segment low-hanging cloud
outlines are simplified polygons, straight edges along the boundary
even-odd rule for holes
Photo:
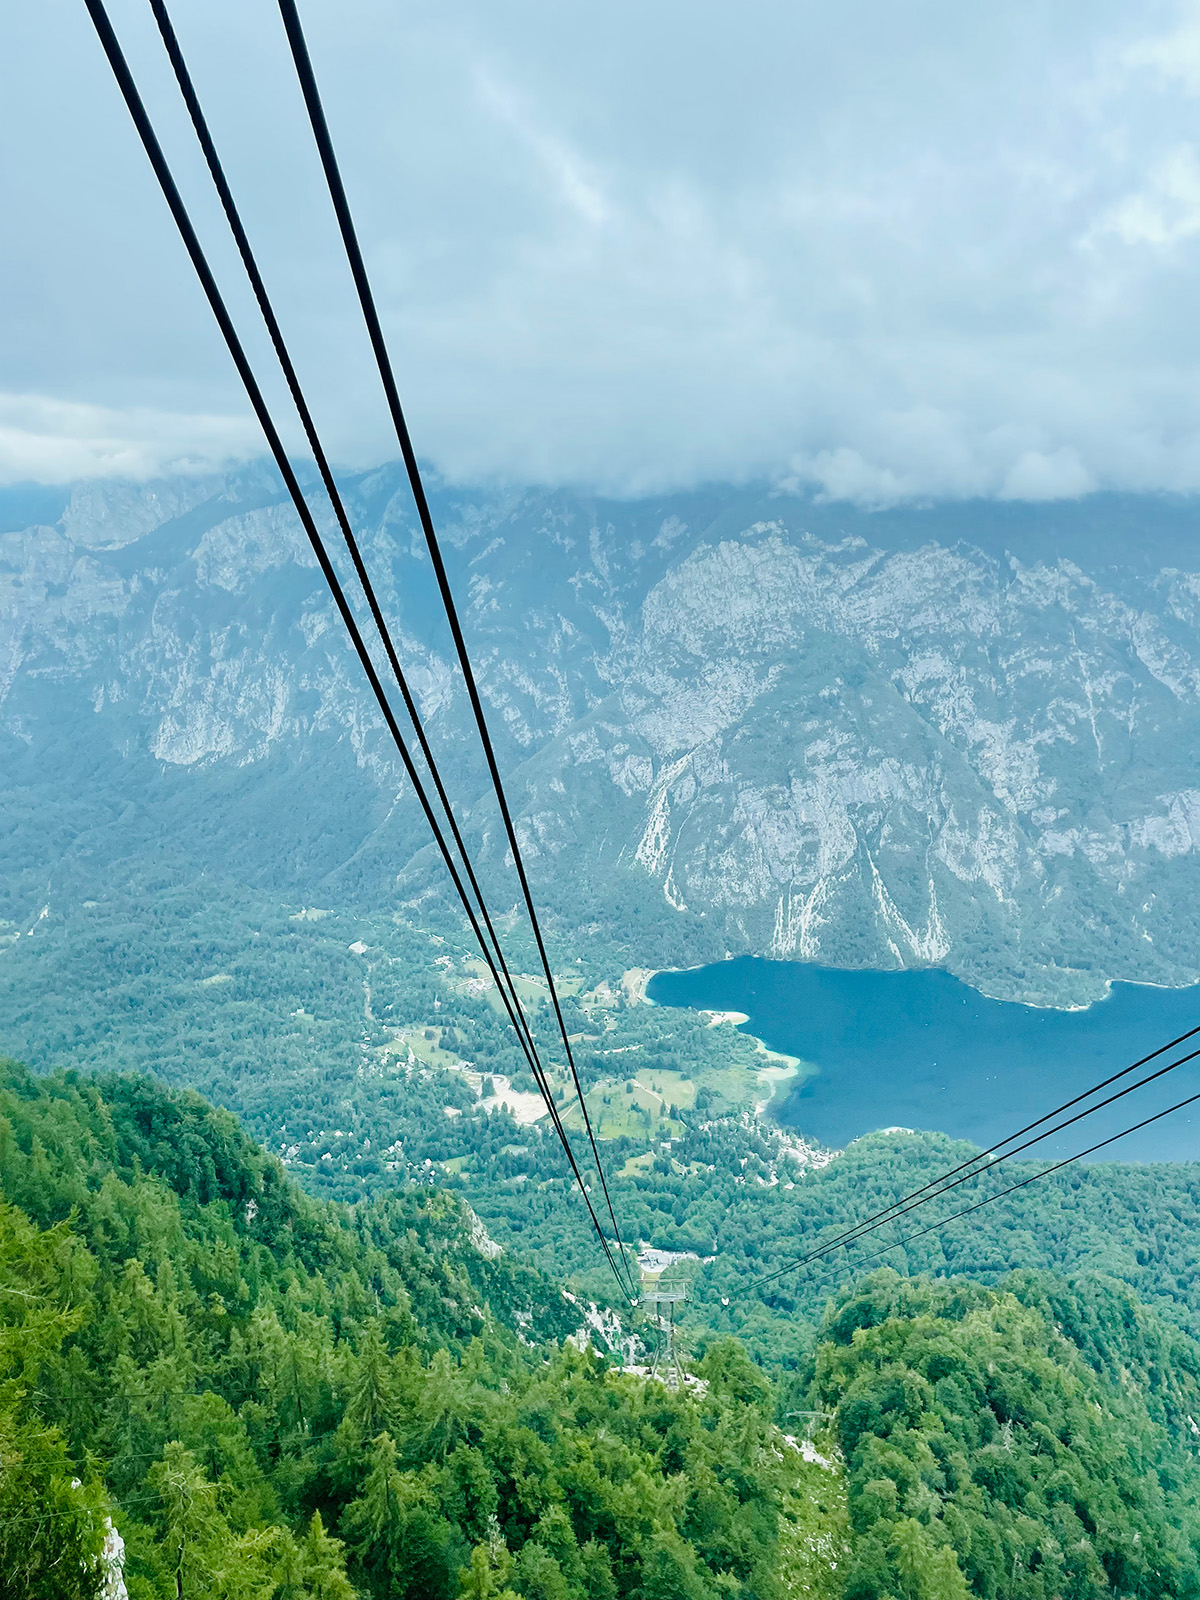
[[[169,473],[202,472],[213,465],[247,461],[262,453],[262,441],[251,419],[237,416],[185,414],[146,408],[128,408],[119,411],[85,403],[62,401],[42,395],[0,394],[0,482],[57,483],[100,476],[138,480]]]
[[[583,7],[532,0],[386,5],[380,0],[308,0],[304,13],[420,451],[449,478],[574,483],[622,493],[765,475],[871,504],[934,495],[1056,500],[1102,488],[1200,490],[1200,338],[1194,317],[1200,242],[1200,5],[1073,3],[1051,8],[760,0]],[[6,147],[20,153],[0,181],[6,226],[0,248],[0,479],[11,482],[208,468],[262,448],[80,5],[50,0],[21,14],[0,68]],[[178,0],[176,21],[333,451],[351,465],[393,453],[273,4]],[[255,324],[141,3],[116,0],[112,10],[247,329]]]

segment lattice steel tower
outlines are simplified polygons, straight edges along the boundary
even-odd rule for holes
[[[656,1286],[645,1290],[641,1296],[641,1305],[654,1308],[652,1315],[658,1338],[650,1376],[661,1377],[669,1389],[683,1389],[684,1377],[676,1346],[675,1305],[689,1299],[689,1288],[686,1282],[664,1283],[660,1281]]]

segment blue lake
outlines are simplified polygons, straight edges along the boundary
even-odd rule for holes
[[[777,1115],[795,1130],[837,1148],[871,1130],[893,1126],[939,1130],[986,1147],[1200,1023],[1200,987],[1176,990],[1115,983],[1109,997],[1082,1011],[1055,1011],[987,998],[943,971],[848,971],[746,957],[691,970],[656,974],[646,994],[656,1004],[747,1013],[744,1029],[772,1049],[801,1058],[813,1069],[794,1088]],[[1200,1091],[1200,1058],[1030,1150],[1029,1159],[1068,1155]],[[1094,1154],[1096,1160],[1200,1160],[1199,1102]],[[1199,1036],[1104,1091],[1109,1095],[1200,1046]]]

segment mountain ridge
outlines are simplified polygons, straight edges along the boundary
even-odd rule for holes
[[[971,506],[859,513],[773,492],[721,490],[625,505],[562,494],[440,489],[435,505],[539,895],[569,941],[574,917],[555,880],[566,874],[585,916],[638,965],[686,963],[744,951],[844,965],[942,964],[990,994],[1044,1004],[1087,1004],[1113,978],[1173,984],[1197,981],[1192,911],[1200,836],[1200,788],[1186,758],[1200,724],[1200,575],[1184,566],[1196,521],[1190,501],[1100,499],[1050,516],[1050,544],[1096,547],[1092,566],[997,556],[993,547],[1031,542],[1042,508]],[[377,899],[428,876],[421,823],[279,488],[262,469],[227,479],[76,489],[60,525],[0,535],[0,739],[27,800],[18,830],[38,808],[43,772],[70,784],[61,738],[67,728],[96,780],[75,811],[76,851],[104,860],[106,829],[130,807],[197,814],[275,763],[303,778],[310,824],[263,848],[268,878],[307,892],[340,871]],[[356,476],[347,491],[421,707],[493,882],[504,870],[460,681],[395,469]],[[314,839],[350,808],[347,838],[325,850]],[[1110,557],[1140,518],[1135,557],[1115,568]],[[646,948],[627,935],[632,903]],[[14,918],[36,911],[28,886]],[[217,829],[238,833],[232,810]]]

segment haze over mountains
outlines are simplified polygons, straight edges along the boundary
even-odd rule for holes
[[[589,927],[641,964],[692,964],[733,950],[871,967],[939,963],[991,994],[1051,1004],[1087,1003],[1114,977],[1172,984],[1195,982],[1200,782],[1191,759],[1200,731],[1200,562],[1187,501],[1095,499],[1055,507],[985,504],[870,513],[778,492],[723,489],[626,503],[544,492],[442,490],[435,504],[538,887],[570,944]],[[206,871],[309,897],[334,880],[381,904],[405,885],[437,883],[417,815],[296,522],[269,473],[76,488],[57,522],[7,530],[0,543],[0,736],[6,773],[3,884],[10,945],[43,911],[60,918],[150,858],[167,874]],[[494,859],[493,818],[467,734],[466,706],[399,475],[387,467],[354,480],[351,498],[432,731]],[[8,495],[8,523],[25,521],[19,495]]]

